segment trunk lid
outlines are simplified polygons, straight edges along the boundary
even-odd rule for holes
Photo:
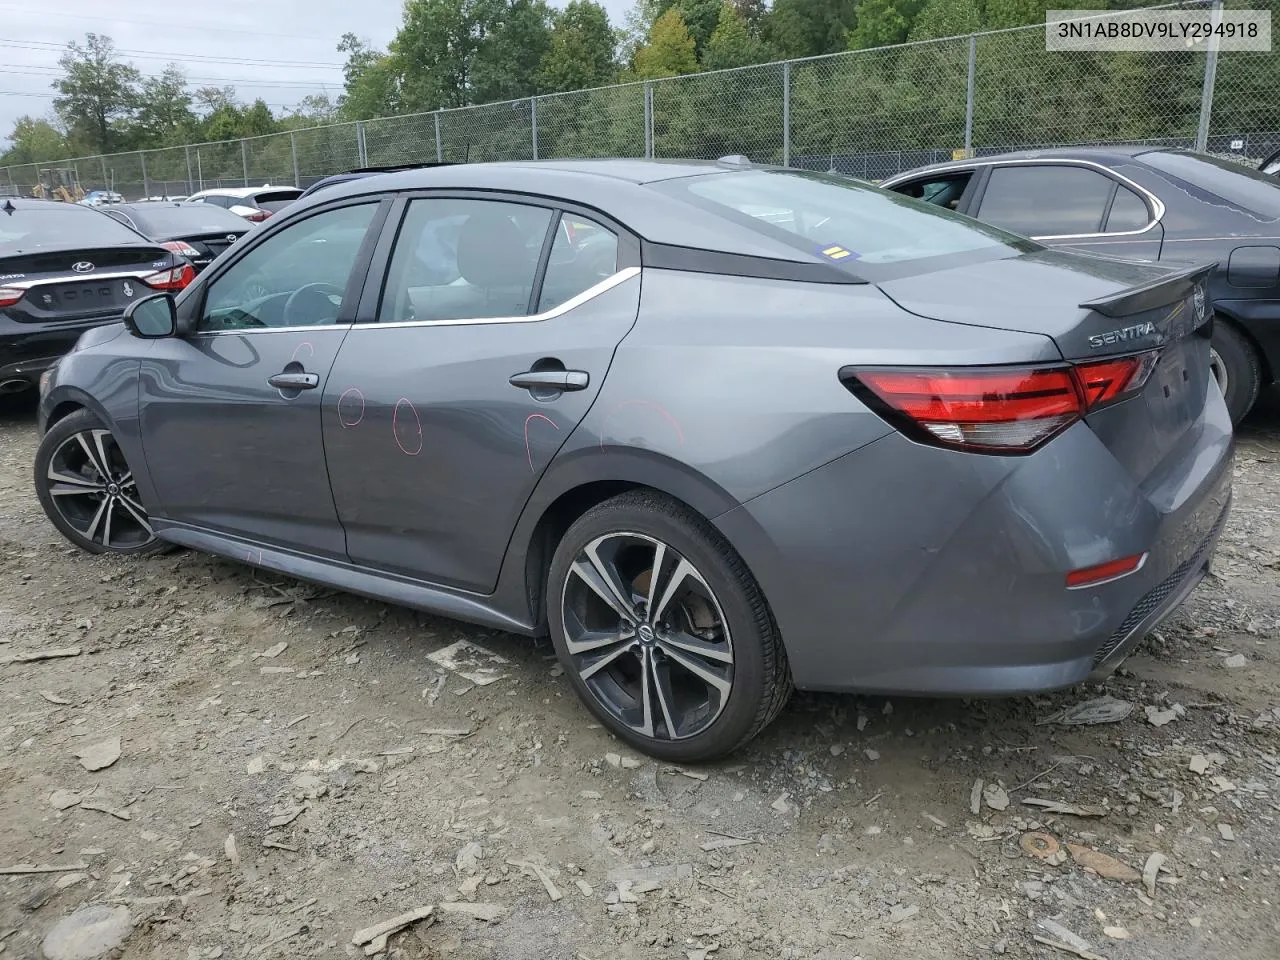
[[[1051,338],[1065,359],[1077,365],[1113,356],[1158,350],[1159,361],[1140,395],[1090,413],[1086,420],[1115,456],[1138,480],[1147,480],[1196,438],[1190,428],[1200,421],[1210,384],[1209,340],[1213,313],[1204,287],[1213,264],[1177,267],[1102,258],[1061,250],[1042,250],[1035,253],[879,283],[882,291],[909,312],[940,321],[1041,334]]]
[[[82,320],[121,314],[131,301],[152,291],[140,279],[166,269],[176,260],[168,250],[151,244],[141,244],[23,253],[0,258],[0,287],[26,291],[20,300],[0,309],[7,318],[20,323],[35,323]]]

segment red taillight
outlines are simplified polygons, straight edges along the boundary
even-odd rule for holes
[[[262,209],[257,209],[250,213],[245,215],[245,219],[251,222],[258,223],[266,220],[271,214],[270,212]]]
[[[10,306],[20,301],[25,294],[25,290],[19,288],[5,287],[0,287],[0,307],[5,307]]]
[[[1156,363],[1157,353],[1152,352],[1128,357],[1108,359],[1075,366],[962,368],[951,370],[932,368],[908,369],[869,368],[846,371],[844,379],[867,404],[909,434],[927,442],[968,450],[1011,453],[1029,453],[1095,408],[1127,397],[1143,387]]]
[[[143,282],[154,289],[166,291],[181,291],[195,279],[195,271],[190,264],[185,263],[179,266],[153,274],[143,278]]]
[[[1130,574],[1140,569],[1146,561],[1146,553],[1121,558],[1092,566],[1071,571],[1066,574],[1066,585],[1069,590],[1089,586],[1095,586]]]
[[[198,258],[200,255],[196,249],[184,241],[178,240],[165,242],[161,245],[175,254],[188,258]]]

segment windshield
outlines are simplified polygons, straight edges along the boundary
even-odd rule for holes
[[[143,238],[113,218],[77,205],[50,202],[47,207],[22,207],[7,215],[0,214],[0,254],[20,253],[47,247],[59,248],[105,246],[139,243]]]
[[[1239,207],[1267,217],[1280,218],[1280,190],[1275,179],[1238,163],[1207,155],[1170,152],[1153,152],[1141,155],[1141,160],[1158,170],[1172,174],[1201,188]]]
[[[849,179],[803,171],[758,170],[676,179],[655,184],[659,189],[678,195],[725,218],[757,229],[800,249],[848,267],[855,274],[873,281],[900,274],[895,265],[942,266],[939,258],[1009,256],[1040,248],[1034,242],[917,200]]]

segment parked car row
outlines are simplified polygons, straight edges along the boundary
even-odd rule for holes
[[[1180,150],[1111,147],[1030,151],[936,164],[888,178],[880,186],[1033,238],[1051,248],[1145,261],[1214,263],[1207,290],[1216,316],[1211,351],[1212,368],[1236,423],[1249,412],[1261,390],[1280,379],[1280,179],[1231,161]],[[1268,160],[1280,170],[1280,158]]]
[[[525,635],[549,634],[570,683],[602,725],[640,750],[677,763],[721,756],[751,739],[778,714],[792,689],[990,696],[1060,688],[1112,671],[1203,577],[1231,502],[1232,420],[1210,368],[1218,264],[1141,262],[1029,239],[935,203],[836,176],[731,162],[599,160],[456,165],[354,177],[322,187],[245,234],[181,291],[129,297],[122,324],[90,331],[42,380],[34,486],[52,525],[86,552],[138,555],[181,545],[389,601]],[[1106,179],[1093,233],[1175,231],[1182,207],[1106,165],[1065,164]],[[983,212],[978,185],[1002,165],[970,165],[955,207]],[[1061,191],[1023,196],[1057,210]]]

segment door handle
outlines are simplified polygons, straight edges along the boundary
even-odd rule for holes
[[[319,384],[319,378],[317,374],[287,372],[289,373],[279,373],[268,378],[268,384],[282,390],[300,390],[317,388]]]
[[[559,369],[561,370],[532,370],[513,375],[509,379],[510,384],[519,388],[533,390],[575,391],[586,389],[589,384],[589,374],[585,371]]]

